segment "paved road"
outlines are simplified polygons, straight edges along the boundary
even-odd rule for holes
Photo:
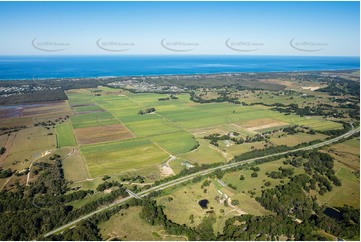
[[[197,176],[203,176],[213,172],[218,169],[225,170],[258,160],[275,156],[282,155],[290,153],[297,151],[306,150],[310,150],[314,149],[334,143],[340,140],[360,131],[359,127],[355,129],[354,128],[348,132],[335,138],[328,140],[309,146],[282,152],[264,156],[250,159],[232,163],[219,166],[198,172],[167,182],[136,194],[139,197],[143,197],[149,195],[151,192],[163,190],[170,187],[186,182],[192,179]],[[101,208],[95,211],[81,217],[58,228],[51,231],[44,235],[46,237],[53,234],[61,231],[67,228],[74,227],[77,223],[94,215],[101,212],[119,205],[133,198],[132,196],[128,196],[128,197],[120,199],[107,206]]]

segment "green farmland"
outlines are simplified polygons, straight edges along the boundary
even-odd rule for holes
[[[342,128],[341,124],[318,118],[301,117],[293,114],[285,115],[260,105],[250,106],[245,106],[228,103],[211,103],[203,104],[191,102],[189,94],[179,94],[177,99],[171,99],[164,101],[158,100],[168,96],[164,94],[136,94],[124,92],[120,95],[112,94],[109,88],[98,88],[96,93],[101,93],[96,95],[94,90],[84,89],[67,91],[69,102],[75,113],[71,118],[73,128],[80,131],[75,133],[83,134],[92,133],[92,128],[98,127],[95,132],[107,132],[108,126],[117,125],[122,125],[132,134],[130,138],[111,139],[92,144],[80,144],[81,154],[86,162],[86,168],[92,178],[99,177],[110,174],[122,174],[153,166],[152,170],[167,160],[171,155],[182,160],[200,164],[218,162],[225,162],[232,159],[234,155],[249,151],[254,147],[262,148],[264,144],[259,142],[254,145],[250,144],[228,146],[221,144],[222,148],[215,147],[202,139],[204,135],[204,130],[219,130],[223,133],[235,131],[239,132],[244,139],[247,135],[254,135],[263,130],[271,131],[277,128],[295,124],[307,126],[316,130],[335,129]],[[153,113],[139,116],[138,112],[153,107],[157,110]],[[70,141],[60,137],[61,145],[72,145],[70,135],[66,135]],[[270,127],[264,126],[265,120],[273,123]],[[68,134],[71,126],[67,126]],[[299,142],[307,142],[301,138]]]
[[[75,138],[74,135],[72,127],[70,123],[63,123],[65,124],[61,124],[56,127],[57,139],[58,148],[59,147],[72,146],[76,146],[77,143]]]

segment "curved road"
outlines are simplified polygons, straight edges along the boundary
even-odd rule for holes
[[[298,151],[305,150],[310,150],[322,147],[336,142],[344,138],[346,138],[360,131],[360,127],[356,128],[355,129],[352,125],[352,129],[346,133],[334,138],[315,144],[309,146],[278,153],[250,159],[232,163],[228,164],[222,165],[195,173],[167,182],[136,194],[137,196],[142,197],[149,195],[152,192],[162,190],[188,181],[192,179],[197,176],[203,176],[213,172],[218,169],[225,170],[242,165],[243,164],[252,162],[266,158],[291,153]],[[51,231],[43,236],[46,237],[53,234],[61,231],[68,228],[74,227],[77,223],[94,215],[101,212],[119,205],[129,200],[134,197],[128,196],[99,209],[81,217],[58,228]]]

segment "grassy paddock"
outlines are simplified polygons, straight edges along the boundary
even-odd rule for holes
[[[57,125],[56,129],[57,139],[57,143],[58,147],[75,146],[77,145],[76,139],[75,139],[72,127],[70,123],[68,122],[58,125]]]
[[[74,153],[66,159],[64,159],[62,163],[63,165],[65,178],[70,181],[77,181],[84,180],[90,178],[88,173],[86,161],[84,159],[81,155],[79,151],[80,150],[75,149]]]
[[[115,174],[125,171],[131,171],[160,163],[166,160],[169,155],[157,146],[148,140],[132,140],[128,142],[119,142],[108,144],[103,144],[96,146],[88,146],[81,149],[82,153],[87,161],[88,165],[88,170],[92,177]]]
[[[171,236],[165,233],[163,228],[157,225],[153,226],[147,223],[142,219],[140,217],[141,207],[131,207],[126,210],[122,210],[116,214],[112,216],[109,220],[99,225],[101,235],[104,240],[109,240],[111,239],[137,241],[140,240],[174,240],[186,240],[185,236]]]

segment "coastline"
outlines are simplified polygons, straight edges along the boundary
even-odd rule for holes
[[[360,58],[353,56],[344,57],[340,56],[277,56],[221,55],[217,56],[213,55],[188,55],[138,56],[122,55],[112,56],[52,56],[0,56],[0,81],[13,80],[35,80],[58,79],[102,78],[123,77],[145,77],[199,75],[219,75],[249,73],[285,73],[335,71],[351,70],[356,70],[360,69]]]
[[[23,82],[32,81],[43,81],[50,80],[54,81],[79,80],[94,79],[94,80],[118,78],[130,78],[149,77],[153,77],[151,78],[157,77],[161,78],[162,77],[180,77],[203,76],[216,76],[233,75],[235,76],[239,75],[256,74],[263,74],[267,73],[278,74],[285,74],[296,73],[294,74],[306,73],[315,74],[323,72],[331,72],[329,73],[336,72],[334,73],[341,72],[351,72],[360,71],[360,69],[351,68],[349,69],[333,69],[311,70],[300,70],[278,71],[256,71],[248,72],[250,71],[240,72],[241,71],[235,72],[230,72],[208,73],[194,73],[190,74],[186,73],[173,74],[158,74],[136,75],[127,75],[105,76],[101,76],[93,77],[95,76],[83,77],[53,77],[35,78],[1,79],[0,77],[0,82],[25,81]]]

